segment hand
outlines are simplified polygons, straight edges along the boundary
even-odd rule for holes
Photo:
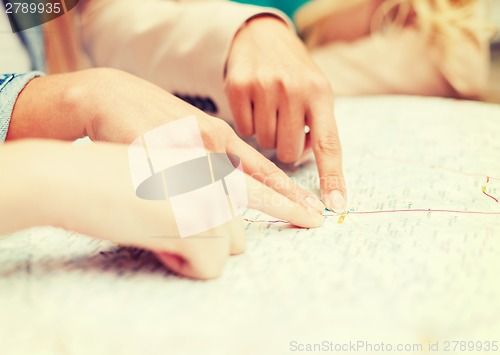
[[[210,278],[219,274],[225,259],[229,254],[243,251],[244,242],[240,221],[232,221],[207,233],[199,242],[191,238],[148,238],[148,236],[175,235],[176,231],[171,212],[157,201],[141,200],[135,196],[128,171],[127,146],[99,145],[76,147],[53,142],[48,148],[39,143],[24,149],[24,155],[11,160],[10,167],[17,167],[20,160],[35,170],[29,173],[23,170],[4,176],[11,185],[18,187],[9,198],[1,199],[0,212],[7,216],[16,209],[12,205],[19,205],[19,187],[22,192],[27,185],[31,187],[24,203],[29,206],[34,198],[43,206],[52,206],[47,209],[32,209],[34,216],[24,213],[14,214],[0,229],[0,234],[31,226],[49,224],[121,243],[147,248],[156,252],[167,266],[183,275],[200,278]],[[246,172],[267,185],[261,184],[248,175],[249,206],[304,227],[316,227],[322,224],[323,218],[319,213],[324,208],[320,202],[298,186],[273,164],[238,138],[232,129],[222,120],[209,116],[147,82],[119,71],[106,69],[94,69],[89,71],[38,78],[29,83],[18,98],[9,132],[8,139],[32,137],[54,138],[71,140],[86,135],[95,140],[129,143],[143,133],[176,119],[192,115],[196,116],[206,148],[211,151],[232,153],[240,157]],[[42,187],[31,183],[32,179],[43,183]],[[225,237],[217,239],[208,237],[215,235]],[[39,155],[51,158],[40,160]],[[207,214],[214,212],[207,207]],[[63,124],[70,119],[71,124]]]
[[[193,115],[197,118],[205,146],[210,151],[231,153],[239,156],[242,161],[245,172],[288,198],[320,213],[325,207],[318,199],[299,187],[282,171],[239,138],[226,122],[210,116],[150,83],[129,74],[114,69],[93,69],[74,73],[49,76],[35,79],[26,86],[17,101],[7,139],[34,137],[65,139],[69,140],[88,135],[93,141],[104,141],[122,143],[130,143],[142,134],[173,120]]]
[[[345,208],[346,194],[342,168],[342,153],[333,111],[333,97],[332,90],[328,81],[313,62],[303,44],[286,26],[282,21],[274,17],[263,16],[252,19],[236,35],[228,58],[225,82],[227,95],[232,109],[237,130],[244,136],[256,135],[258,144],[265,149],[277,148],[277,158],[286,163],[298,162],[307,152],[308,147],[312,146],[319,170],[322,197],[328,209],[342,212]],[[311,128],[310,137],[304,132],[307,124]]]
[[[7,173],[0,175],[0,184],[5,192],[0,200],[0,213],[3,217],[0,227],[0,235],[21,229],[39,225],[52,225],[121,244],[136,246],[154,251],[165,265],[181,275],[203,279],[216,277],[221,273],[225,262],[229,255],[244,252],[245,242],[241,220],[236,218],[225,224],[194,236],[181,239],[178,235],[176,221],[169,204],[165,201],[144,200],[137,197],[131,185],[127,145],[101,143],[79,146],[61,142],[24,140],[19,142],[8,143],[0,147],[0,160]],[[309,211],[248,176],[247,181],[250,206],[303,227],[316,227],[324,221],[317,213]],[[205,214],[217,213],[208,207]],[[35,201],[39,208],[32,208]],[[39,157],[51,157],[46,160]]]

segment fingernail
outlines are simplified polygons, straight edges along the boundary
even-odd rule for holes
[[[309,196],[305,198],[305,202],[310,208],[319,213],[323,213],[325,208],[325,206],[317,197],[313,196]]]
[[[341,192],[337,190],[333,190],[335,191],[331,191],[326,200],[327,208],[335,212],[343,212],[345,211],[346,203],[344,198]]]

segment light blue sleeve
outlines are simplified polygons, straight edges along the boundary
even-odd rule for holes
[[[19,74],[0,74],[0,143],[4,142],[6,138],[14,106],[19,94],[31,79],[44,75],[42,72],[34,71],[29,73]]]

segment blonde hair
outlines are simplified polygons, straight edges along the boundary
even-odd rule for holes
[[[414,15],[416,25],[426,39],[438,43],[446,53],[449,48],[466,36],[478,44],[482,43],[493,35],[494,27],[488,24],[481,12],[480,0],[384,0],[373,15],[370,27],[372,33],[379,31],[385,33],[402,28],[412,15]],[[352,0],[348,2],[340,0],[316,0],[303,7],[297,14],[295,19],[300,32],[309,46],[315,46],[321,23],[334,13],[359,4],[374,0]]]

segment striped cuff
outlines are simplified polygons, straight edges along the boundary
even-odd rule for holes
[[[0,74],[0,143],[4,142],[6,138],[11,118],[15,103],[20,93],[31,79],[44,75],[42,72],[34,71],[23,74]]]

